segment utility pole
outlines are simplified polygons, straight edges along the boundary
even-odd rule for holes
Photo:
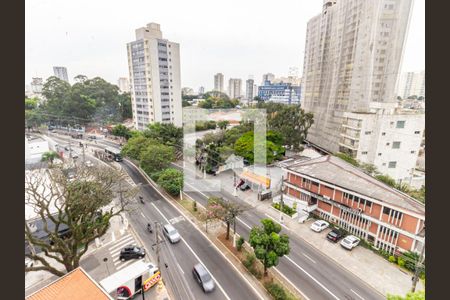
[[[416,263],[415,270],[412,280],[412,285],[411,292],[414,293],[416,288],[416,287],[419,277],[420,270],[419,267],[423,266],[424,255],[425,247],[425,240],[419,257]]]
[[[236,198],[237,196],[237,189],[236,176],[236,172],[234,170],[234,165],[233,167],[233,172],[234,182],[234,186],[233,193]]]
[[[82,147],[82,153],[83,165],[85,162],[85,148],[83,144],[82,145],[81,149]]]
[[[280,196],[280,223],[283,223],[283,204],[284,206],[283,197],[283,182],[284,178],[283,174],[281,178],[280,193],[281,191]]]
[[[160,260],[160,254],[159,256],[160,248],[159,241],[158,226],[159,224],[156,220],[155,223],[155,227],[156,243],[156,247],[157,263],[157,264],[159,268]]]

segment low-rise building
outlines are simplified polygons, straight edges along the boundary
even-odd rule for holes
[[[297,202],[297,212],[306,212],[321,217],[370,242],[376,247],[392,253],[407,251],[419,252],[424,245],[425,223],[425,208],[424,204],[370,176],[354,166],[334,156],[326,155],[317,158],[295,162],[284,167],[283,198],[284,203],[290,206]]]
[[[283,83],[285,82],[277,83],[271,83],[270,81],[266,81],[263,85],[258,87],[258,96],[264,101],[269,101],[286,104],[300,104],[300,100],[301,86],[295,86],[290,83]]]

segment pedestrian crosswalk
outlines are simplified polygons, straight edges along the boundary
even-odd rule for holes
[[[131,264],[137,260],[135,259],[131,259],[127,261],[123,262],[120,259],[120,251],[126,246],[130,245],[134,245],[139,246],[136,242],[134,238],[131,234],[126,234],[118,240],[108,249],[111,255],[113,263],[117,271]]]

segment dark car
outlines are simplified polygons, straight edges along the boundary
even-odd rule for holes
[[[200,285],[205,293],[214,291],[215,285],[213,278],[202,264],[199,263],[194,266],[192,271],[194,278]]]
[[[326,235],[327,239],[333,242],[336,242],[343,237],[343,233],[338,229],[335,228]]]
[[[244,183],[239,187],[241,191],[245,191],[251,188],[247,183]]]
[[[121,250],[119,258],[121,261],[125,261],[130,259],[134,259],[136,258],[140,259],[144,257],[145,257],[145,249],[137,246],[129,245],[131,246],[127,246]]]

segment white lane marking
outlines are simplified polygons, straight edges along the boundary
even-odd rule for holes
[[[365,300],[364,298],[357,293],[352,289],[349,290],[352,292],[360,298],[360,299]]]
[[[235,218],[239,221],[245,226],[249,229],[253,229],[252,228],[238,217]]]
[[[291,284],[291,286],[295,288],[299,294],[303,296],[306,300],[311,300],[305,295],[304,294],[304,293],[296,287],[296,285],[291,282],[286,276],[277,269],[277,267],[273,267],[275,271],[277,271],[279,275],[281,275],[285,280]]]
[[[177,261],[177,265],[182,273],[183,275],[184,273],[184,272],[182,268],[181,267]]]
[[[158,209],[154,203],[151,203],[152,205],[159,213],[165,220],[167,223],[170,223],[166,216]]]
[[[309,277],[326,291],[335,299],[340,300],[340,299],[329,290],[321,283],[315,278],[311,275],[305,270],[292,260],[289,256],[285,255],[286,258],[293,264],[302,271]]]
[[[203,196],[208,199],[209,197],[205,194],[199,190],[197,188],[186,182],[185,183],[185,184],[193,188],[194,189]]]
[[[140,213],[143,218],[146,219],[146,218],[142,211]]]
[[[115,251],[119,248],[126,244],[131,242],[132,240],[133,242],[133,238],[130,234],[130,236],[127,236],[127,238],[123,239],[120,240],[115,243],[115,245],[114,245],[107,249],[111,252],[113,252]]]
[[[182,236],[181,239],[192,253],[196,258],[210,274],[213,279],[224,295],[228,300],[232,300],[231,299],[227,294],[223,288],[220,284],[219,282],[212,274],[207,268],[203,262],[197,255],[189,245],[184,239]]]
[[[271,216],[266,213],[264,214],[275,222],[277,223],[287,230],[290,231],[290,229],[286,226],[283,224],[278,221],[280,220],[277,220]]]
[[[153,185],[146,175],[138,168],[135,164],[128,160],[125,160],[135,167],[146,180],[149,184],[153,186],[156,191],[160,194],[162,198],[166,199],[168,203],[189,221],[193,227],[209,241],[211,241],[209,239],[204,232],[197,227],[195,223],[186,216],[183,211],[182,211],[155,187]],[[265,299],[249,281],[237,268],[224,253],[222,253],[220,249],[214,244],[210,242],[209,242],[216,250],[216,251],[222,255],[225,260],[229,263],[239,275],[250,287],[259,298],[260,299]]]
[[[312,258],[305,254],[303,254],[304,256],[314,263],[316,263]]]

